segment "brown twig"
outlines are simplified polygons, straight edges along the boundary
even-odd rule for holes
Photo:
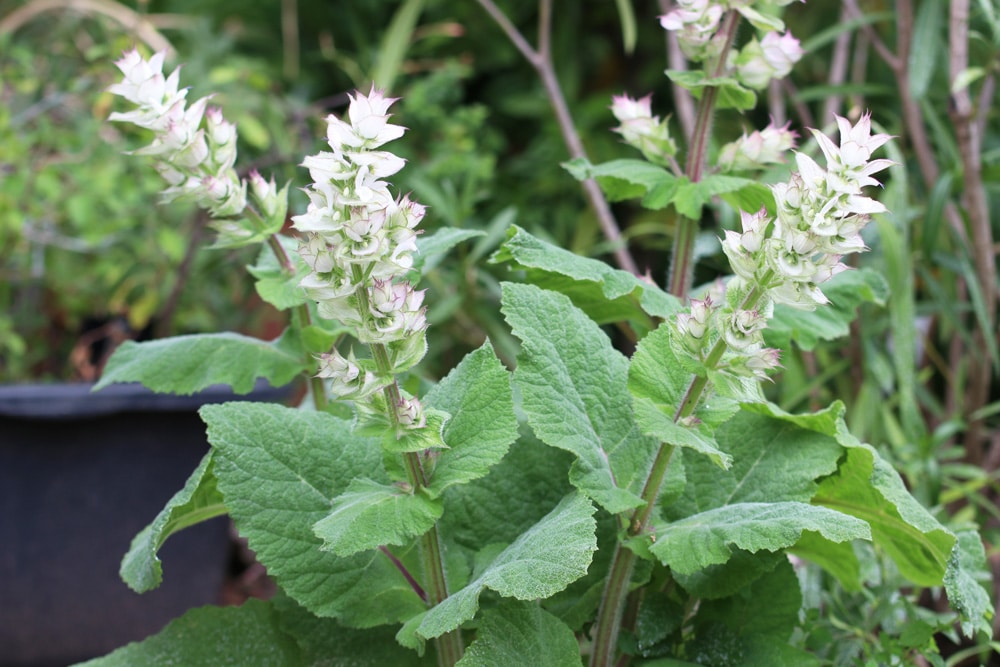
[[[951,92],[951,104],[949,110],[963,168],[963,198],[972,239],[971,252],[978,282],[985,306],[985,321],[976,329],[974,341],[984,358],[981,362],[970,364],[970,379],[965,409],[967,414],[973,413],[988,402],[992,373],[991,358],[985,337],[995,335],[995,326],[997,306],[996,269],[993,247],[994,242],[981,170],[981,137],[968,86]],[[969,38],[969,0],[951,0],[949,12],[949,73],[951,81],[955,81],[969,66],[968,42]],[[978,419],[970,421],[965,437],[966,456],[971,463],[980,464],[983,458],[982,442],[983,420]]]
[[[493,0],[477,0],[536,71],[540,78],[555,115],[563,138],[571,157],[587,159],[587,156],[559,84],[553,65],[550,46],[552,5],[551,0],[539,0],[539,23],[538,50],[534,49]],[[582,180],[582,186],[605,237],[612,245],[612,253],[619,268],[639,276],[639,271],[622,237],[619,226],[597,182],[593,179]]]

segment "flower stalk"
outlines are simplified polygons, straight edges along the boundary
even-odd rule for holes
[[[422,429],[433,429],[418,398],[404,394],[395,378],[419,362],[426,352],[424,295],[400,277],[413,267],[412,253],[416,250],[416,229],[426,209],[407,197],[393,198],[384,179],[398,172],[405,162],[380,146],[401,136],[405,128],[389,123],[388,109],[394,101],[373,88],[367,95],[352,95],[346,121],[332,115],[327,118],[327,138],[331,151],[305,158],[313,183],[306,191],[311,201],[305,214],[293,217],[293,225],[306,236],[298,252],[311,270],[301,283],[321,314],[351,328],[356,339],[368,348],[370,358],[358,360],[351,351],[346,358],[336,348],[320,356],[320,377],[329,381],[331,394],[354,401],[361,421],[383,425],[397,440]],[[424,579],[425,602],[432,607],[449,597],[438,530],[434,525],[419,540]],[[428,482],[418,451],[401,453],[410,493],[420,493]],[[459,629],[436,638],[440,665],[453,666],[464,653]]]
[[[668,323],[679,350],[700,364],[702,371],[693,375],[672,419],[679,425],[692,416],[711,390],[710,375],[717,372],[762,380],[778,363],[777,351],[763,346],[762,332],[776,303],[808,311],[829,302],[818,286],[847,268],[840,260],[843,255],[866,250],[859,231],[870,221],[870,215],[886,210],[880,203],[862,195],[863,187],[880,184],[871,175],[891,165],[889,160],[871,158],[873,152],[891,138],[884,134],[871,135],[870,116],[864,115],[854,126],[844,118],[836,118],[841,135],[839,147],[819,131],[812,130],[826,161],[825,169],[803,153],[795,154],[798,169],[787,182],[772,186],[777,215],[771,216],[763,209],[752,215],[741,211],[742,233],[727,231],[722,245],[736,275],[727,284],[724,303],[716,306],[711,297],[693,301],[689,312]],[[621,620],[637,556],[623,540],[617,544],[595,627],[591,667],[609,667],[614,663]],[[675,445],[663,442],[654,459],[641,493],[643,505],[633,511],[628,521],[627,540],[645,538]]]

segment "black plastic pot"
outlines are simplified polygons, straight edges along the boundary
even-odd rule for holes
[[[227,388],[214,388],[190,397],[155,394],[137,385],[115,385],[93,394],[89,384],[0,386],[0,664],[4,667],[58,667],[100,655],[159,631],[167,622],[192,607],[217,602],[229,557],[228,519],[221,517],[185,530],[167,541],[160,555],[164,565],[164,581],[159,589],[142,595],[132,592],[118,577],[119,564],[135,534],[151,521],[173,494],[179,490],[208,449],[204,425],[195,412],[200,405],[235,400],[280,400],[289,392],[264,385],[249,396],[236,396]]]

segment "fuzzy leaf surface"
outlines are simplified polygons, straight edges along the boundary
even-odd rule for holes
[[[869,523],[873,540],[894,560],[902,575],[920,586],[941,586],[956,538],[943,526],[911,495],[897,472],[871,446],[861,443],[848,432],[843,420],[844,406],[838,402],[825,411],[811,415],[790,415],[770,404],[747,405],[745,410],[778,418],[784,422],[833,437],[847,451],[836,473],[823,480],[811,502],[857,517]]]
[[[556,617],[542,609],[537,603],[505,600],[496,608],[484,613],[475,640],[468,648],[463,658],[457,663],[456,667],[523,667],[527,665],[543,665],[547,667],[580,667],[581,663],[579,644],[572,630]]]
[[[281,338],[270,342],[234,333],[214,333],[181,336],[142,342],[126,341],[112,355],[95,390],[113,383],[138,382],[156,392],[189,395],[216,384],[230,385],[237,394],[246,394],[252,391],[257,378],[267,378],[275,387],[287,384],[305,368],[306,361],[303,356],[283,343]]]
[[[208,606],[193,609],[168,624],[162,631],[142,641],[129,644],[103,657],[82,663],[79,667],[133,667],[140,665],[250,665],[262,667],[304,667],[308,664],[295,640],[280,630],[276,613],[270,603],[251,598],[241,606],[218,607]]]
[[[507,240],[491,258],[492,263],[508,262],[525,271],[527,281],[540,287],[565,294],[592,319],[599,324],[628,321],[643,332],[655,327],[655,318],[667,318],[681,309],[680,301],[657,287],[627,272],[614,268],[599,260],[584,257],[539,239],[517,226],[511,226],[507,234]]]
[[[785,559],[769,572],[731,597],[702,602],[695,623],[696,640],[690,650],[699,656],[699,663],[716,665],[731,664],[745,667],[818,667],[819,659],[787,643],[799,622],[798,617],[802,602],[799,582],[790,563]],[[732,639],[728,652],[712,655],[721,642],[715,640],[721,635]]]
[[[130,548],[121,563],[120,574],[124,582],[135,592],[140,593],[155,589],[162,581],[162,565],[157,553],[170,536],[185,528],[226,513],[221,494],[217,490],[215,477],[212,471],[212,455],[209,451],[189,478],[182,489],[175,494],[153,521],[134,538]]]
[[[595,532],[594,507],[586,497],[577,492],[568,496],[548,514],[495,556],[471,583],[428,611],[417,629],[417,633],[426,639],[437,637],[458,627],[475,616],[480,595],[486,587],[504,597],[525,600],[544,599],[566,588],[569,584],[585,575],[597,546]]]
[[[356,479],[351,481],[345,492],[334,499],[332,512],[314,525],[314,534],[325,542],[321,548],[340,556],[349,556],[358,552],[377,548],[382,545],[402,545],[430,529],[442,513],[441,504],[420,493],[409,493],[398,486],[382,484],[366,479]]]
[[[438,497],[445,489],[486,476],[492,467],[501,461],[518,434],[510,376],[488,343],[469,354],[437,385],[425,397],[424,404],[453,415],[445,426],[443,436],[447,448],[440,452],[428,490],[431,497]]]
[[[345,627],[335,619],[317,617],[280,592],[270,601],[278,613],[279,627],[297,641],[309,667],[430,667],[438,663],[431,652],[421,656],[394,641],[395,627],[386,625],[363,629]]]
[[[761,551],[775,551],[796,545],[804,531],[818,532],[832,542],[838,543],[858,539],[870,539],[871,533],[865,521],[829,509],[798,502],[765,502],[761,503],[736,503],[706,511],[673,523],[654,524],[656,539],[649,550],[666,565],[683,575],[691,574],[707,566],[725,563],[731,557],[734,547],[754,553]]]
[[[848,517],[835,514],[819,516],[809,504],[819,489],[819,480],[836,472],[844,450],[835,438],[780,418],[760,414],[745,407],[715,432],[719,446],[733,457],[729,470],[721,469],[705,456],[683,456],[686,484],[680,496],[663,510],[664,517],[675,524],[679,523],[705,544],[698,547],[681,545],[679,554],[673,555],[680,572],[691,574],[704,566],[728,562],[736,548],[751,551],[772,550],[790,547],[802,540],[811,540],[815,548],[835,548],[844,534],[861,533],[860,524]],[[828,410],[809,417],[807,423],[836,424],[836,410]],[[655,523],[657,539],[652,548],[661,554],[667,550],[660,532],[671,528]],[[830,537],[816,528],[826,519],[835,520]],[[747,525],[728,524],[741,517],[748,519]],[[738,584],[740,572],[730,572],[730,579]],[[747,571],[746,582],[760,574]],[[703,547],[712,549],[703,554],[696,552]],[[754,537],[755,530],[766,533]],[[727,508],[742,507],[744,512]],[[776,512],[767,509],[774,504]]]
[[[523,397],[523,408],[535,433],[545,444],[572,452],[578,457],[570,472],[570,482],[613,514],[641,505],[639,494],[647,466],[658,446],[658,441],[641,434],[635,424],[627,388],[628,360],[612,347],[610,341],[597,325],[563,295],[528,285],[505,283],[502,288],[503,298],[502,310],[515,335],[523,342],[514,379]]]
[[[634,159],[619,159],[596,165],[583,158],[578,158],[562,164],[577,180],[595,179],[611,202],[632,199],[640,199],[645,207],[655,210],[663,208],[670,203],[679,183],[687,180],[678,177],[663,168],[644,160]]]
[[[461,243],[472,238],[485,236],[485,232],[481,230],[465,229],[447,227],[438,230],[428,235],[422,235],[417,238],[417,252],[414,256],[414,271],[423,276],[436,267],[449,251]],[[413,280],[414,284],[419,281]]]
[[[451,487],[444,496],[445,512],[441,520],[442,531],[446,533],[460,546],[474,552],[491,543],[510,543],[540,520],[573,489],[566,477],[573,460],[568,452],[550,447],[531,437],[524,437],[513,444],[507,456],[491,470],[489,474],[472,484]],[[503,517],[503,521],[497,521],[495,517]]]
[[[990,576],[982,539],[975,529],[960,531],[956,536],[958,541],[949,561],[944,581],[949,602],[962,616],[961,627],[964,634],[971,638],[978,632],[988,634],[992,633],[991,621],[995,612],[990,596],[985,586],[989,586]]]
[[[633,398],[636,420],[643,433],[668,444],[692,449],[706,456],[718,466],[728,468],[732,460],[729,454],[720,449],[715,439],[715,429],[738,411],[738,403],[717,395],[699,405],[693,414],[698,423],[688,426],[675,422],[674,417],[694,377],[683,365],[674,351],[670,326],[660,326],[639,342],[630,364],[627,389]]]
[[[328,515],[334,501],[356,477],[389,484],[381,462],[382,453],[378,440],[352,434],[350,423],[325,413],[300,411],[273,404],[232,403],[202,407],[200,412],[208,427],[218,485],[236,526],[282,589],[317,616],[336,616],[346,624],[359,628],[401,621],[425,609],[421,601],[388,559],[375,550],[342,558],[321,549],[322,541],[313,532],[313,525]]]

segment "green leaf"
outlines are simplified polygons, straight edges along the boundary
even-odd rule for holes
[[[756,107],[756,93],[744,87],[735,79],[727,77],[708,78],[702,70],[666,70],[666,75],[677,85],[690,91],[699,100],[704,89],[708,87],[718,88],[716,107],[720,109],[731,108],[741,110],[748,110]]]
[[[161,632],[140,642],[129,644],[106,656],[83,663],[77,667],[134,667],[138,665],[252,665],[256,667],[306,667],[307,663],[294,639],[280,629],[277,614],[270,603],[251,598],[241,606],[219,607],[207,606],[190,610],[181,617],[170,622]]]
[[[441,505],[420,493],[413,493],[396,486],[390,486],[364,479],[354,479],[349,485],[346,491],[333,500],[331,513],[314,525],[314,534],[324,541],[323,550],[330,551],[339,556],[349,556],[358,552],[377,548],[382,545],[403,545],[412,538],[421,535],[431,528],[442,513]]]
[[[485,236],[485,232],[481,230],[447,227],[438,230],[432,234],[418,237],[417,242],[417,251],[414,255],[414,271],[421,275],[425,275],[438,265],[438,264],[451,249],[468,239]],[[415,279],[410,282],[417,283]]]
[[[669,445],[691,448],[709,457],[716,465],[726,468],[731,464],[731,457],[719,448],[714,435],[715,429],[738,411],[738,403],[717,395],[699,404],[693,415],[697,421],[693,424],[683,425],[674,421],[674,417],[694,378],[679,360],[673,348],[671,326],[661,326],[640,341],[630,364],[628,380],[628,391],[632,395],[636,421],[643,433]]]
[[[708,566],[728,562],[734,547],[754,553],[760,551],[774,551],[791,547],[798,542],[804,531],[813,531],[836,543],[857,539],[869,539],[871,534],[867,524],[863,521],[830,509],[797,502],[761,502],[732,504],[706,511],[673,523],[653,523],[656,539],[649,550],[666,565],[680,574],[690,574]]]
[[[382,438],[383,449],[387,452],[394,453],[417,452],[429,449],[440,449],[448,447],[443,438],[443,431],[446,423],[450,416],[442,411],[433,409],[425,409],[425,424],[419,428],[402,430],[399,435],[386,424],[387,429]],[[367,425],[366,430],[372,431],[379,430],[376,420]]]
[[[581,663],[579,644],[572,630],[556,617],[545,611],[536,603],[504,600],[498,607],[484,613],[474,641],[456,667],[523,667],[528,664],[549,667],[580,667]]]
[[[524,437],[513,444],[507,456],[490,470],[489,474],[475,483],[451,487],[444,496],[445,512],[441,521],[442,529],[459,545],[475,551],[492,542],[510,543],[548,513],[572,488],[567,479],[567,473],[572,462],[571,455],[561,450],[546,446],[532,437]],[[503,517],[503,521],[497,521],[495,517]]]
[[[431,497],[437,497],[447,488],[483,477],[502,459],[518,435],[510,375],[487,343],[468,355],[436,386],[424,397],[425,404],[453,415],[444,429],[444,441],[449,448],[440,452],[427,490]]]
[[[458,628],[463,623],[473,618],[478,608],[479,596],[487,587],[504,597],[525,600],[544,599],[562,590],[574,581],[585,575],[597,546],[595,532],[594,507],[583,495],[575,493],[568,496],[546,516],[499,553],[471,583],[428,611],[416,631],[427,640]]]
[[[278,612],[279,627],[297,641],[309,667],[413,667],[437,665],[432,655],[422,656],[401,646],[394,640],[395,628],[391,626],[379,626],[361,630],[343,626],[335,619],[316,617],[280,591],[270,602]]]
[[[162,582],[162,565],[157,553],[169,537],[183,529],[226,513],[222,497],[216,487],[216,482],[212,469],[212,456],[210,451],[189,478],[182,489],[175,494],[153,521],[134,538],[130,548],[121,563],[120,574],[124,582],[133,590],[140,593],[155,589]]]
[[[771,192],[767,187],[750,179],[732,176],[715,174],[706,176],[700,181],[693,183],[686,183],[680,186],[674,199],[674,204],[679,214],[697,221],[702,217],[702,208],[716,195],[746,191],[744,195],[751,203],[761,199],[765,205],[768,201],[768,196],[763,191]],[[760,205],[753,209],[747,209],[754,212],[760,209]],[[769,200],[773,203],[773,194]]]
[[[388,558],[376,551],[341,558],[321,548],[322,542],[313,532],[313,525],[328,515],[333,502],[356,477],[388,484],[389,480],[381,466],[382,451],[378,440],[352,434],[350,423],[325,413],[300,411],[273,404],[232,403],[202,407],[200,413],[208,425],[208,437],[214,449],[214,468],[219,486],[237,528],[280,587],[306,608],[320,616],[335,616],[348,625],[362,627],[403,621],[426,608]],[[413,560],[413,554],[397,552],[397,558]]]
[[[394,13],[380,42],[373,71],[371,75],[373,83],[383,90],[393,90],[393,85],[414,40],[414,33],[424,6],[424,0],[406,0]]]
[[[266,245],[262,247],[255,265],[247,267],[248,272],[256,278],[255,288],[261,298],[282,311],[307,302],[305,291],[299,285],[300,281],[311,271],[297,251],[297,239],[279,235],[278,238],[294,268],[293,273],[289,274],[282,267],[270,246]]]
[[[811,502],[866,520],[871,527],[873,542],[884,550],[894,561],[902,575],[918,585],[927,586],[941,585],[956,538],[945,528],[911,495],[897,472],[871,446],[861,443],[848,432],[843,421],[843,405],[835,402],[819,419],[795,417],[770,404],[747,405],[746,410],[768,415],[812,429],[818,433],[831,434],[846,451],[836,473],[824,478]]]
[[[791,340],[807,351],[814,349],[819,340],[833,340],[849,335],[851,322],[857,317],[857,309],[863,302],[884,306],[889,296],[888,284],[879,272],[865,268],[841,273],[822,285],[822,290],[832,303],[812,311],[804,311],[781,305],[775,305],[773,317],[764,333],[767,345],[787,349]]]
[[[802,600],[798,579],[790,563],[785,559],[772,570],[733,596],[726,598],[701,602],[694,622],[696,639],[690,645],[690,652],[698,655],[700,664],[723,665],[737,665],[741,667],[819,667],[819,659],[788,643],[794,630],[799,624],[799,616]],[[728,635],[733,640],[731,650],[712,655],[713,648],[721,646],[718,637]]]
[[[285,349],[281,339],[269,342],[233,333],[188,335],[142,342],[125,341],[113,354],[95,388],[97,390],[114,383],[139,382],[156,392],[188,395],[216,384],[230,385],[237,394],[246,394],[252,391],[257,378],[267,378],[275,387],[287,384],[304,370],[306,363],[302,356]]]
[[[736,10],[756,28],[761,31],[766,32],[785,32],[785,26],[782,20],[777,17],[764,14],[748,6],[735,8]]]
[[[907,71],[912,99],[921,99],[925,97],[933,77],[938,61],[942,59],[943,34],[942,28],[946,23],[943,19],[942,4],[941,0],[926,0],[919,4],[913,27],[912,43],[918,47],[909,49]]]
[[[583,158],[576,158],[561,165],[577,180],[595,179],[611,202],[632,199],[641,199],[644,206],[654,210],[665,207],[671,200],[669,193],[675,192],[679,183],[684,181],[663,168],[644,160],[632,159],[621,159],[595,165]]]
[[[489,260],[494,263],[507,261],[526,271],[528,281],[541,287],[566,294],[574,304],[599,324],[629,321],[644,332],[656,326],[653,318],[665,319],[680,311],[682,307],[677,298],[664,292],[654,285],[627,272],[613,268],[601,261],[581,256],[536,238],[519,227],[511,225],[506,242]]]
[[[572,452],[578,457],[570,472],[570,482],[613,514],[642,505],[639,495],[650,462],[658,447],[657,442],[640,434],[634,422],[627,387],[628,361],[612,347],[610,341],[600,328],[564,296],[528,285],[505,283],[502,287],[503,299],[502,310],[514,333],[523,342],[514,379],[523,397],[523,408],[535,433],[545,444]]]
[[[976,530],[970,529],[957,532],[957,542],[949,560],[944,582],[949,602],[961,615],[962,632],[972,639],[978,631],[988,636],[992,634],[993,604],[987,588],[991,579],[982,539]]]

